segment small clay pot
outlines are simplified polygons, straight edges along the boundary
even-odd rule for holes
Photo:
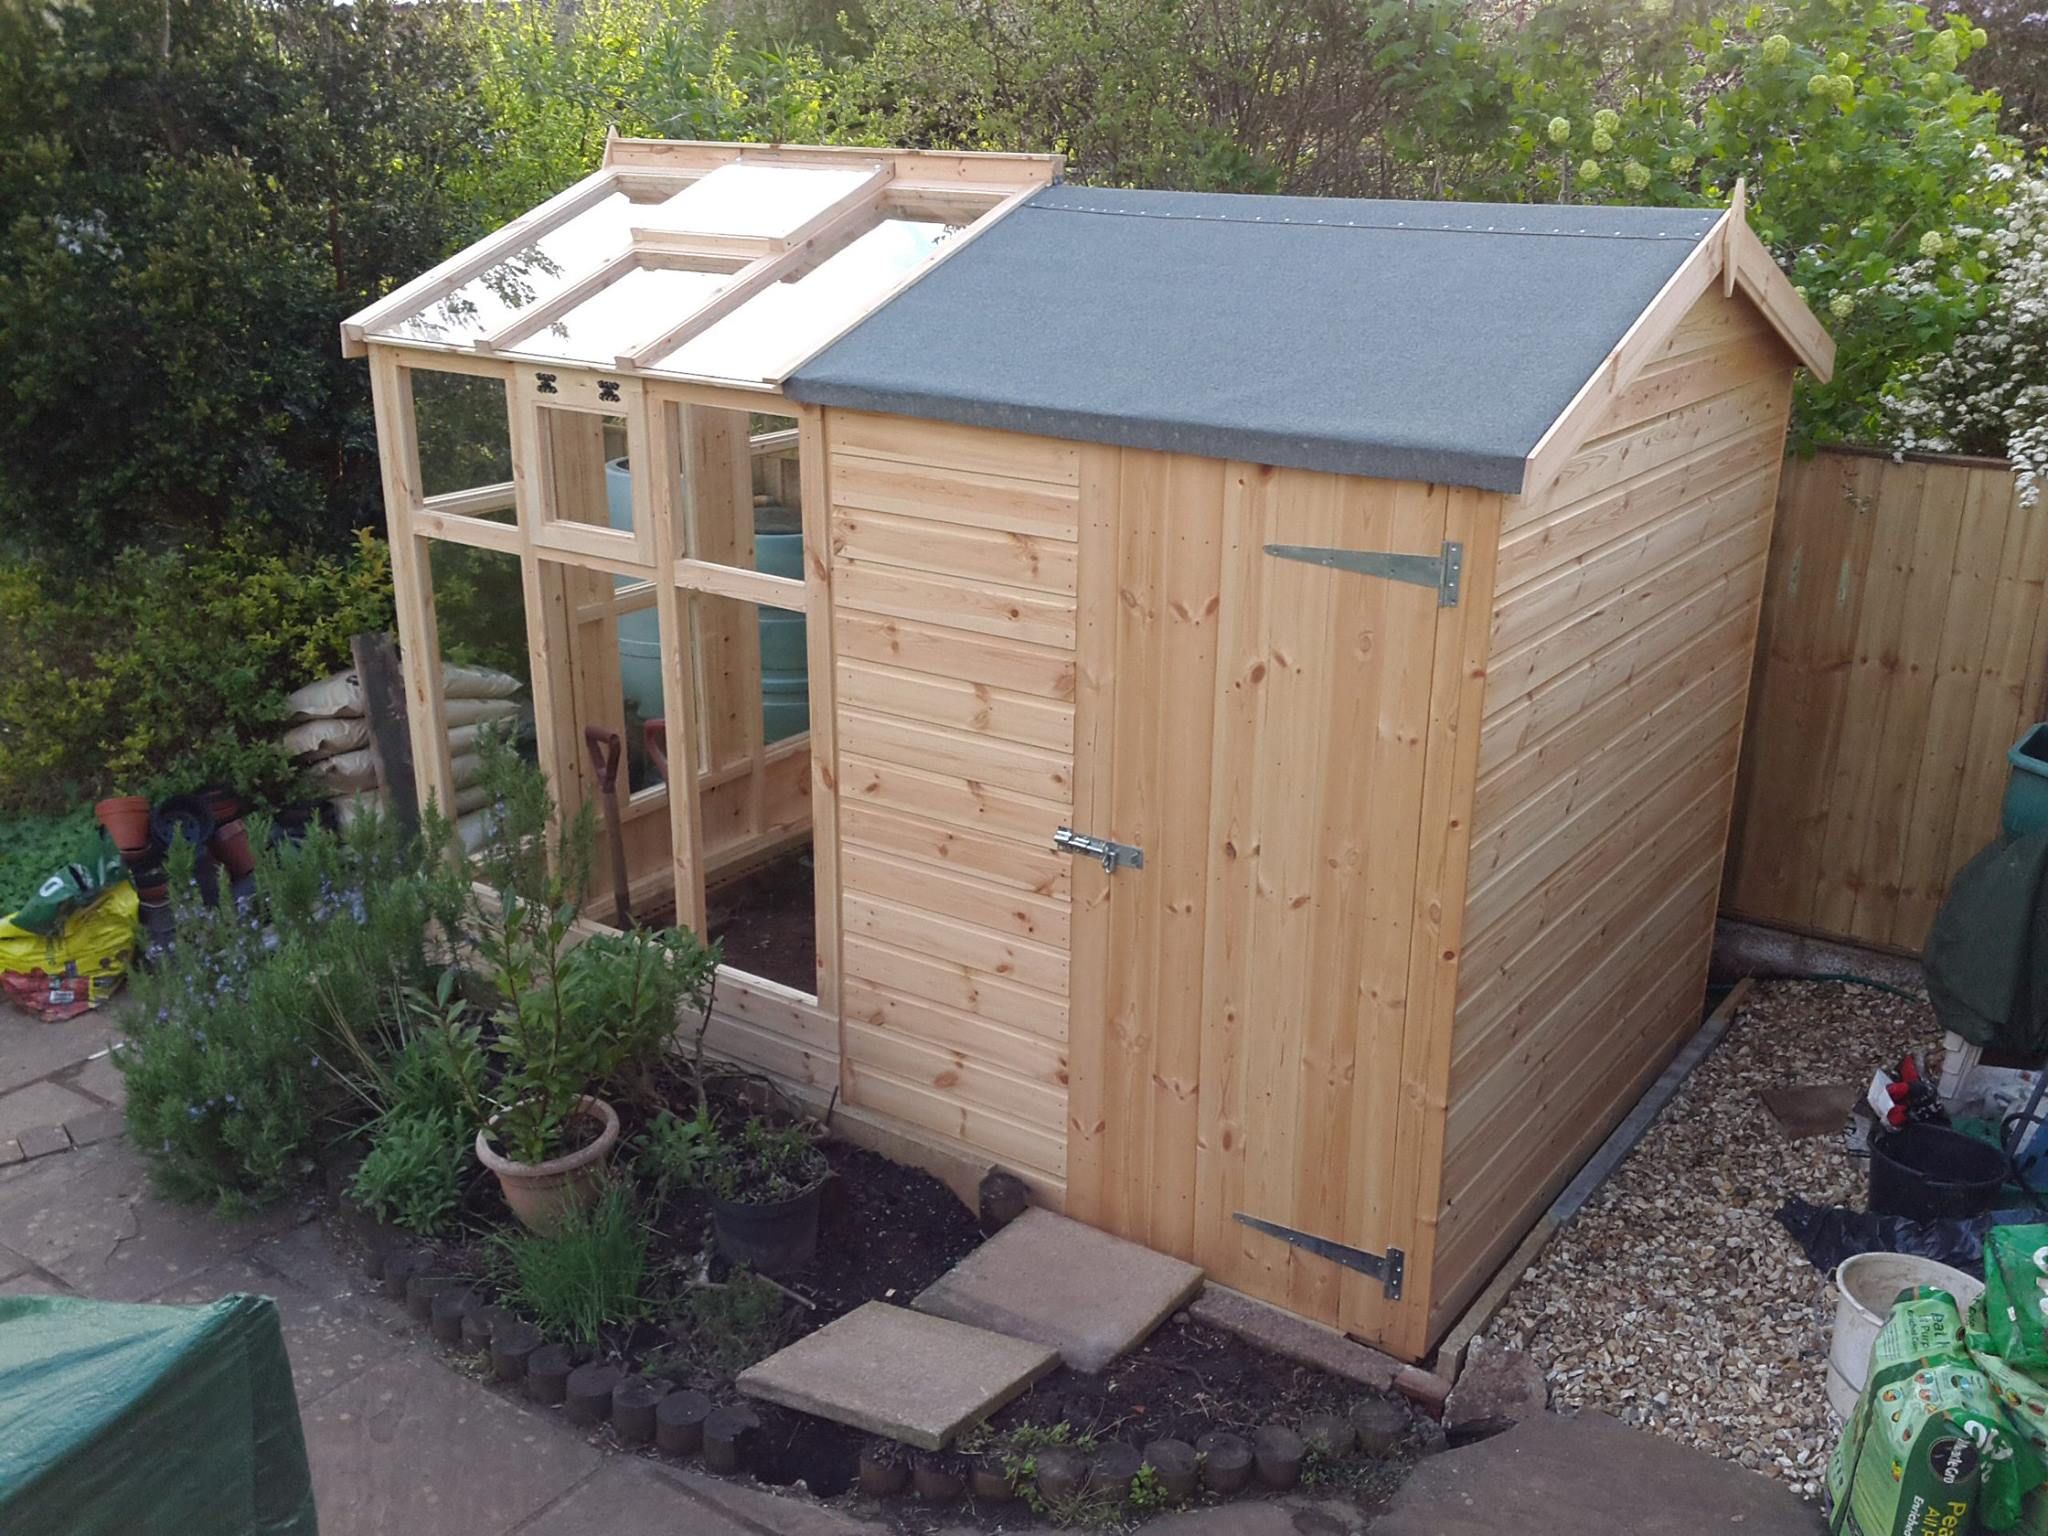
[[[1143,1463],[1143,1458],[1136,1448],[1124,1442],[1110,1441],[1099,1446],[1090,1462],[1088,1478],[1090,1490],[1121,1502],[1128,1498],[1132,1484]]]
[[[423,1324],[431,1324],[433,1301],[445,1292],[459,1288],[460,1282],[455,1276],[425,1271],[413,1275],[406,1283],[405,1295],[407,1310],[414,1320]]]
[[[1059,1447],[1051,1447],[1035,1453],[1036,1486],[1042,1499],[1051,1505],[1074,1499],[1087,1489],[1089,1474],[1089,1461],[1080,1451]]]
[[[694,1455],[701,1449],[704,1424],[714,1405],[705,1393],[691,1388],[671,1393],[660,1400],[655,1407],[655,1444],[663,1453],[676,1456]]]
[[[624,1369],[616,1364],[593,1362],[579,1366],[569,1374],[565,1384],[565,1413],[571,1423],[587,1427],[606,1422],[610,1415],[613,1391],[625,1375]]]
[[[527,1376],[529,1359],[543,1345],[543,1336],[537,1326],[512,1318],[500,1320],[493,1330],[490,1348],[491,1366],[495,1377],[502,1382],[522,1382]]]
[[[1340,1459],[1350,1453],[1356,1441],[1356,1432],[1348,1419],[1335,1413],[1312,1414],[1304,1418],[1299,1427],[1299,1434],[1305,1445],[1326,1459]]]
[[[967,1476],[967,1493],[976,1502],[997,1504],[1011,1501],[1018,1496],[1017,1490],[1000,1462],[977,1460],[970,1466]]]
[[[443,1291],[430,1302],[430,1324],[435,1340],[444,1345],[460,1349],[463,1344],[463,1329],[466,1318],[481,1306],[481,1299],[474,1290],[465,1287]]]
[[[488,1128],[479,1130],[475,1144],[479,1160],[496,1175],[508,1205],[524,1226],[537,1233],[550,1233],[570,1210],[588,1208],[602,1188],[606,1163],[621,1134],[618,1113],[604,1100],[588,1095],[581,1098],[577,1114],[600,1121],[600,1132],[589,1144],[538,1164],[526,1164],[507,1157],[492,1147]]]
[[[1200,1478],[1200,1463],[1198,1454],[1192,1445],[1176,1439],[1162,1438],[1152,1442],[1147,1446],[1144,1457],[1145,1465],[1152,1468],[1160,1489],[1168,1501],[1177,1504],[1192,1500],[1198,1489]]]
[[[99,800],[94,808],[96,818],[125,860],[132,862],[146,855],[152,845],[151,802],[143,796],[122,796]]]
[[[1307,1448],[1300,1435],[1283,1425],[1268,1424],[1254,1433],[1252,1444],[1254,1465],[1260,1485],[1276,1491],[1287,1491],[1298,1483]]]
[[[748,1405],[736,1404],[716,1408],[704,1419],[702,1439],[703,1461],[708,1470],[723,1474],[732,1474],[747,1469],[757,1451],[762,1426],[758,1414]]]
[[[574,1359],[569,1346],[557,1343],[540,1345],[527,1356],[524,1381],[529,1400],[545,1405],[559,1405],[564,1402],[568,1377],[574,1368]]]
[[[503,1307],[478,1305],[468,1312],[463,1319],[461,1345],[465,1352],[485,1352],[490,1346],[495,1330],[500,1323],[511,1320],[512,1314]]]
[[[1223,1430],[1202,1435],[1194,1444],[1202,1460],[1202,1482],[1208,1490],[1220,1496],[1229,1497],[1243,1491],[1249,1484],[1253,1467],[1253,1448],[1244,1437]]]
[[[911,1479],[913,1491],[921,1502],[937,1505],[950,1503],[960,1498],[965,1490],[965,1477],[957,1457],[945,1452],[919,1452],[912,1458]]]
[[[1408,1431],[1411,1415],[1404,1403],[1390,1398],[1376,1397],[1363,1400],[1353,1408],[1350,1419],[1358,1446],[1369,1456],[1384,1457],[1394,1454],[1399,1448]]]
[[[409,1281],[430,1269],[433,1261],[431,1255],[422,1250],[399,1248],[386,1253],[381,1268],[381,1292],[389,1299],[401,1302],[406,1300]]]
[[[218,825],[208,843],[209,850],[228,874],[231,882],[238,882],[252,875],[255,869],[255,858],[247,837],[245,824],[239,819],[233,819]]]
[[[656,1410],[661,1400],[673,1391],[673,1384],[666,1380],[638,1375],[627,1375],[613,1388],[610,1415],[614,1430],[623,1443],[639,1446],[653,1443],[656,1429]]]
[[[864,1496],[880,1499],[900,1494],[910,1485],[910,1467],[899,1447],[892,1446],[886,1450],[864,1449],[858,1461],[858,1486]]]

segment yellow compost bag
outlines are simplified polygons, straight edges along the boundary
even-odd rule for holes
[[[127,970],[132,954],[139,903],[133,884],[123,879],[106,886],[92,902],[69,913],[52,934],[32,932],[8,918],[0,919],[0,987],[10,1001],[42,1018],[56,1020],[71,1018],[105,1002],[118,987]]]
[[[1978,1529],[2007,1532],[2020,1522],[2023,1499],[2048,1473],[2031,1446],[2009,1426],[2000,1395],[1965,1348],[1965,1328],[1952,1297],[1930,1286],[1902,1291],[1873,1346],[1869,1379],[1827,1469],[1827,1487],[1834,1510],[1830,1528],[1847,1536],[1957,1536]]]

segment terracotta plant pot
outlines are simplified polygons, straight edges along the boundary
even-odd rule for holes
[[[95,804],[95,817],[126,860],[132,861],[146,856],[151,844],[151,807],[148,799],[140,796],[125,796],[101,800]]]
[[[226,870],[231,882],[238,882],[253,874],[255,867],[255,859],[247,837],[245,825],[240,819],[232,819],[217,826],[208,846],[213,855]]]
[[[551,1232],[567,1212],[587,1208],[595,1199],[603,1183],[606,1162],[620,1135],[620,1122],[616,1111],[606,1102],[588,1094],[580,1100],[578,1115],[601,1121],[601,1133],[584,1147],[538,1164],[527,1164],[505,1157],[491,1145],[489,1130],[478,1131],[476,1149],[479,1160],[496,1175],[509,1208],[528,1229],[542,1233]]]

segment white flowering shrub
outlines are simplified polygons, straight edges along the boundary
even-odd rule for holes
[[[1903,310],[1954,304],[1959,292],[1969,295],[1969,312],[1946,348],[1896,375],[1883,392],[1883,417],[1892,446],[1903,451],[1977,453],[2010,458],[2024,505],[2035,506],[2048,479],[2048,169],[2013,177],[2012,194],[1994,227],[1958,227],[1945,237],[1922,236],[1919,259],[1898,267],[1869,296],[1879,307]]]

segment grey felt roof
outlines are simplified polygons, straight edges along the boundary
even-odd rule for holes
[[[1524,458],[1716,219],[1714,211],[1312,199],[1053,187],[1045,189],[890,301],[786,380],[787,395],[806,401],[1070,438],[1357,474],[1520,490]]]

